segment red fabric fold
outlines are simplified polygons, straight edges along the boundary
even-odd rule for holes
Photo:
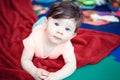
[[[23,47],[22,41],[31,31],[32,26],[33,24],[37,19],[37,17],[34,12],[32,8],[31,1],[32,0],[0,0],[0,80],[33,80],[33,78],[27,73],[23,70],[22,69],[20,64],[20,60]]]
[[[34,12],[32,8],[31,1],[29,0],[0,0],[0,80],[33,80],[33,78],[26,72],[21,68],[20,60],[22,52],[23,47],[22,40],[28,36],[31,31],[32,26],[33,24],[37,19],[37,17]],[[120,46],[120,36],[113,34],[102,32],[97,31],[93,30],[83,29],[82,28],[78,30],[77,35],[74,39],[71,40],[75,48],[75,52],[77,63],[77,68],[79,68],[88,64],[94,64],[98,62],[108,55],[111,51],[115,49],[119,44]],[[44,68],[45,69],[49,71],[55,71],[59,69],[64,65],[64,61],[61,55],[59,58],[55,60],[36,58],[33,59],[33,63],[38,67]]]
[[[73,39],[72,40],[73,45],[75,48],[75,53],[77,60],[77,66],[78,68],[83,66],[87,64],[95,64],[105,57],[113,50],[118,46],[120,45],[120,36],[119,36],[105,32],[101,32],[87,29],[81,29],[79,30],[78,31],[78,35]]]

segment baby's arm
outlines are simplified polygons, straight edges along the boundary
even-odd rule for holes
[[[48,75],[47,79],[44,80],[62,80],[67,77],[71,75],[76,69],[76,59],[74,53],[75,52],[70,52],[66,54],[63,54],[64,62],[65,60],[65,65],[59,70],[57,72],[49,73],[49,77]]]
[[[34,77],[35,80],[39,80],[47,78],[46,77],[49,73],[45,70],[35,67],[32,61],[34,54],[35,53],[28,53],[26,49],[24,49],[22,54],[21,61],[22,68]]]

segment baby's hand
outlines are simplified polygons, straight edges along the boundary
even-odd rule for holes
[[[43,80],[61,80],[59,79],[58,79],[56,75],[54,74],[56,73],[51,73],[53,72],[49,73],[48,77],[45,79]]]
[[[39,68],[38,69],[36,73],[35,80],[42,80],[43,79],[44,80],[48,77],[49,73],[49,72],[43,69]]]

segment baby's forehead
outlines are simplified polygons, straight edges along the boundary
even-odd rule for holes
[[[72,19],[66,19],[60,18],[62,19],[54,19],[60,23],[67,23],[72,24],[76,22],[75,19],[71,18]]]
[[[67,19],[63,18],[56,19],[52,18],[56,21],[63,22],[76,22],[74,18]]]

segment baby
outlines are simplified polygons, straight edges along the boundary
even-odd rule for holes
[[[76,58],[74,52],[74,48],[72,45],[71,41],[70,41],[76,34],[77,29],[80,27],[82,15],[81,17],[81,11],[77,5],[73,2],[69,1],[64,1],[62,2],[57,2],[52,5],[48,13],[47,18],[44,19],[43,23],[38,25],[33,29],[31,33],[27,38],[23,40],[24,47],[21,59],[21,64],[23,69],[31,75],[36,80],[61,80],[71,75],[76,69]],[[50,59],[56,59],[61,55],[62,55],[65,62],[65,65],[59,70],[55,72],[49,72],[41,68],[37,68],[33,63],[32,61],[34,56],[37,57],[39,57],[45,59],[49,58]]]

